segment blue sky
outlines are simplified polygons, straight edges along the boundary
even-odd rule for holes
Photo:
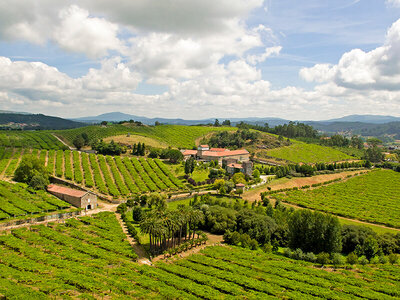
[[[161,2],[156,0],[131,1],[83,0],[38,1],[4,0],[0,5],[0,109],[41,113],[65,117],[78,117],[116,111],[151,117],[162,117],[194,119],[213,117],[279,117],[293,119],[326,119],[356,113],[400,116],[400,25],[400,0],[381,1],[361,0],[350,1],[228,0],[213,1],[173,0]]]

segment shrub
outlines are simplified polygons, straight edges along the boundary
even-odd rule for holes
[[[296,249],[296,250],[292,252],[291,257],[292,258],[298,260],[304,260],[304,256],[305,258],[303,251],[300,248]]]
[[[269,243],[267,243],[263,245],[262,248],[263,252],[268,253],[272,253],[273,249],[273,246]]]
[[[361,265],[365,265],[369,263],[368,259],[364,256],[364,255],[360,257],[359,260],[358,260]]]
[[[389,255],[388,258],[389,262],[392,264],[396,264],[398,260],[398,256],[395,254],[393,253]]]
[[[323,266],[330,263],[330,257],[329,253],[322,252],[317,255],[317,263],[321,264]]]
[[[317,260],[317,256],[312,252],[309,252],[304,255],[304,260],[311,262],[315,262]]]
[[[38,174],[33,176],[29,183],[29,186],[37,190],[45,190],[46,187],[49,183],[49,179],[42,175],[42,174]]]
[[[387,264],[388,262],[388,258],[386,256],[382,255],[380,256],[379,257],[379,263],[383,264]]]
[[[341,254],[337,253],[333,253],[332,256],[332,262],[335,266],[339,266],[344,265],[346,261],[345,260],[343,256]]]
[[[358,262],[358,258],[356,254],[353,252],[352,252],[349,254],[348,255],[346,259],[346,262],[351,265],[353,265],[357,263]]]

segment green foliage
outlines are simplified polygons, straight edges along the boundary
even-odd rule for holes
[[[292,249],[296,249],[299,248],[306,252],[313,252],[317,253],[324,252],[331,253],[336,252],[340,252],[342,247],[341,242],[341,227],[338,218],[330,215],[325,215],[320,213],[307,210],[297,210],[292,215],[289,221],[289,244]]]
[[[56,150],[61,149],[65,150],[67,147],[63,144],[55,137],[49,132],[45,131],[7,131],[0,133],[0,147],[26,148],[47,149],[47,150],[54,149]]]
[[[327,212],[362,220],[384,224],[394,227],[400,227],[400,209],[398,202],[400,199],[400,186],[398,183],[400,180],[400,174],[390,170],[376,170],[363,175],[351,178],[346,181],[331,185],[321,187],[317,189],[302,191],[290,191],[286,193],[277,195],[275,197],[282,200],[299,205]]]
[[[279,148],[271,149],[265,152],[268,156],[272,157],[286,160],[295,163],[313,163],[322,162],[326,163],[331,162],[352,159],[352,157],[340,151],[335,149],[314,144],[308,144],[296,141],[292,145],[284,147]]]
[[[75,137],[85,132],[91,141],[113,136],[122,135],[129,133],[156,139],[165,143],[173,147],[190,149],[195,145],[195,141],[211,132],[226,131],[233,131],[236,129],[229,127],[220,127],[198,126],[165,125],[153,126],[111,125],[107,125],[107,127],[101,126],[89,126],[82,128],[73,129],[69,130],[57,131],[57,135],[68,141],[71,145]]]
[[[29,155],[23,157],[21,162],[17,168],[14,175],[14,180],[20,182],[31,184],[31,182],[35,176],[35,179],[32,185],[36,185],[40,186],[39,181],[43,181],[44,184],[48,183],[48,175],[47,170],[41,160],[36,157]],[[41,175],[42,178],[37,177],[37,175]]]
[[[358,261],[358,256],[353,252],[352,252],[348,254],[346,258],[346,262],[351,265],[353,265],[357,263]]]
[[[32,217],[32,214],[40,214],[36,216],[42,215],[48,212],[53,212],[59,210],[65,209],[71,206],[67,203],[52,196],[46,192],[41,190],[35,190],[30,189],[24,184],[12,184],[4,181],[0,181],[0,220],[16,217],[23,219]],[[37,183],[39,186],[42,182],[42,179],[37,178],[42,174],[36,174],[31,180],[32,184]]]
[[[251,131],[247,129],[243,130],[239,130],[232,133],[228,131],[222,131],[217,133],[209,139],[208,143],[211,147],[226,148],[240,148],[244,147],[248,143],[253,143],[260,137],[260,133],[255,131]]]
[[[317,253],[317,257],[316,262],[322,265],[326,265],[330,263],[331,261],[330,262],[330,257],[329,253],[322,252],[318,254]]]

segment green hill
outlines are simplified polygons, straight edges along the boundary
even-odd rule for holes
[[[315,163],[322,162],[326,163],[347,160],[354,159],[354,158],[336,149],[329,147],[322,146],[314,144],[309,144],[298,141],[292,140],[292,144],[289,146],[281,147],[273,149],[268,150],[264,150],[257,153],[257,157],[264,158],[277,158],[285,160],[289,162],[296,163]]]
[[[76,137],[84,132],[87,133],[90,140],[116,136],[129,133],[132,134],[152,138],[167,144],[172,147],[183,148],[192,148],[195,144],[196,140],[212,132],[230,130],[236,130],[236,128],[228,127],[195,126],[170,125],[148,126],[136,126],[128,124],[123,125],[91,126],[69,130],[57,131],[56,134],[70,145]]]
[[[389,265],[357,266],[357,271],[341,269],[325,269],[317,268],[311,263],[289,259],[278,255],[259,252],[233,247],[210,247],[195,255],[169,263],[157,263],[153,266],[141,265],[135,262],[137,256],[128,242],[114,214],[106,211],[93,216],[67,220],[65,224],[41,225],[17,229],[9,233],[0,235],[0,294],[6,299],[48,299],[69,298],[92,299],[229,299],[235,298],[256,299],[323,299],[384,299],[400,297],[399,268]]]
[[[363,175],[352,178],[344,182],[334,184],[307,191],[292,191],[274,196],[278,199],[305,207],[373,223],[379,223],[394,227],[400,228],[400,188],[399,184],[400,180],[400,173],[389,170],[376,170]]]
[[[7,113],[0,113],[0,128],[13,129],[36,130],[51,130],[68,129],[86,126],[87,124],[69,120],[57,117],[48,116],[41,114],[29,114]]]

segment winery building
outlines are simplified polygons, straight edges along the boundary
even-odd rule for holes
[[[47,191],[58,198],[67,202],[74,206],[79,208],[83,208],[87,210],[97,208],[97,197],[95,194],[88,191],[77,190],[62,186],[52,184],[47,187]]]

